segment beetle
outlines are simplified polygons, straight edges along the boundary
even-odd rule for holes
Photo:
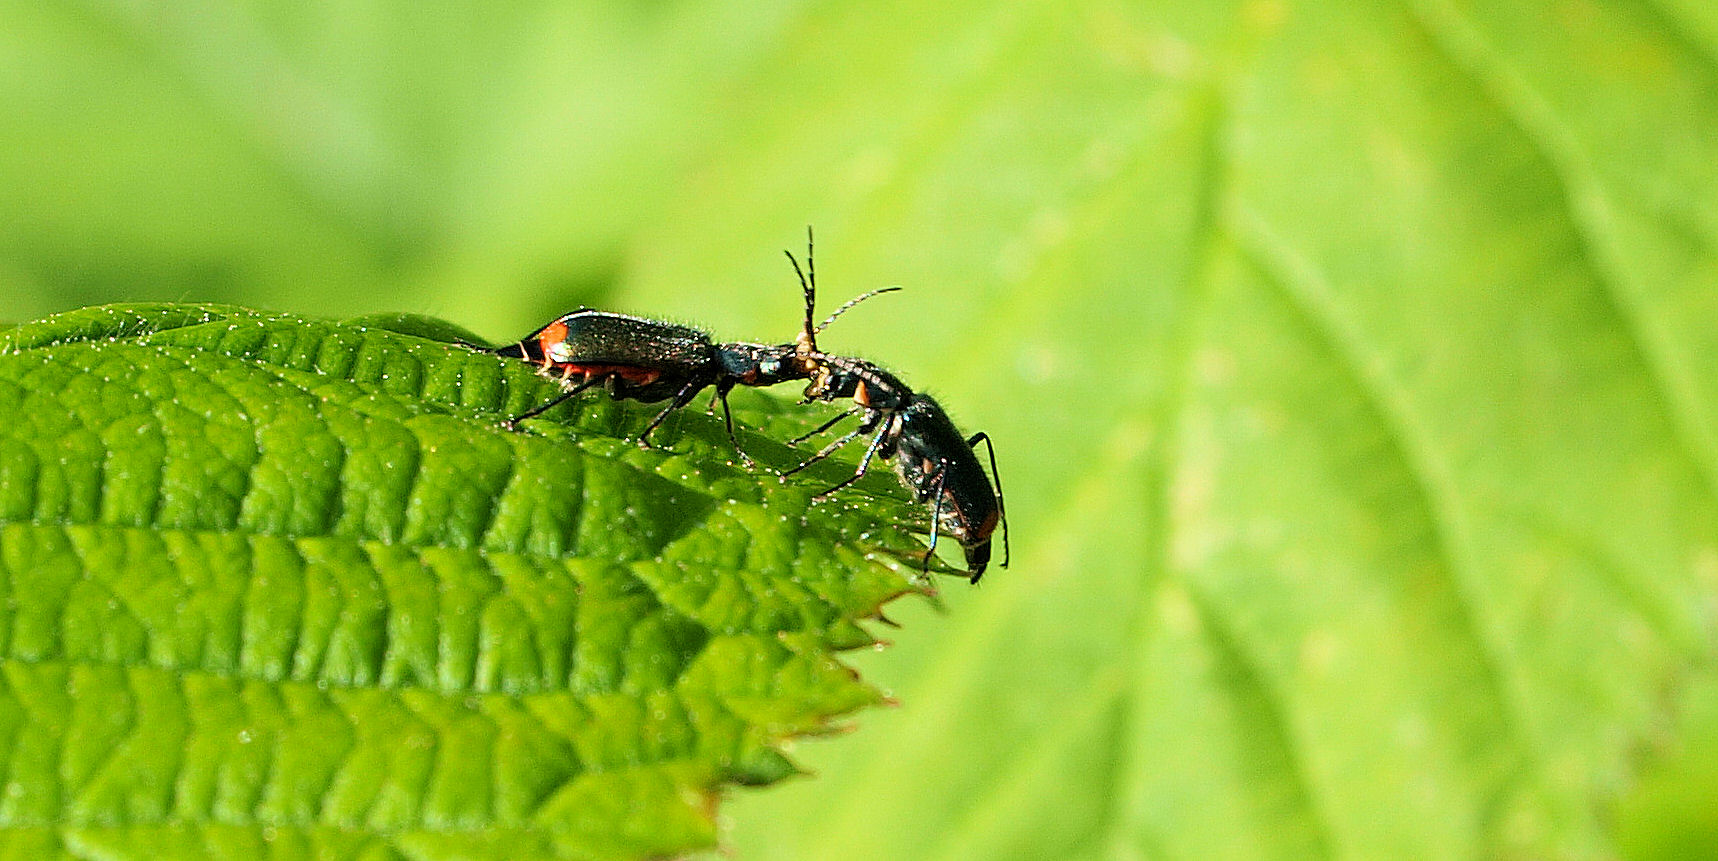
[[[764,386],[806,378],[810,372],[795,344],[714,343],[707,333],[689,327],[633,316],[585,308],[561,316],[515,344],[492,351],[501,356],[523,359],[538,365],[542,374],[558,380],[564,389],[557,396],[504,422],[510,428],[598,385],[614,399],[652,403],[668,401],[641,433],[638,441],[647,448],[649,435],[674,411],[689,404],[704,387],[715,386],[715,397],[722,405],[727,432],[742,457],[746,457],[738,444],[726,395],[737,385]]]
[[[687,326],[587,308],[564,314],[517,342],[490,352],[535,363],[543,374],[559,381],[564,389],[557,396],[503,422],[509,429],[588,389],[599,386],[614,399],[652,403],[668,401],[640,434],[639,443],[648,448],[648,437],[674,411],[688,405],[704,387],[715,386],[715,399],[722,403],[726,429],[735,449],[749,466],[753,461],[738,445],[727,395],[737,385],[760,387],[809,378],[819,367],[809,356],[808,340],[848,309],[872,296],[901,289],[894,287],[871,291],[846,303],[820,325],[812,327],[815,293],[801,277],[806,313],[801,337],[790,343],[776,345],[742,342],[716,344],[707,333]],[[808,228],[808,265],[812,265],[814,249]]]
[[[848,417],[859,416],[861,424],[783,475],[791,475],[823,459],[865,433],[872,436],[853,475],[817,495],[825,496],[861,479],[878,455],[890,461],[902,484],[914,493],[916,501],[932,504],[932,533],[924,562],[926,571],[934,555],[939,533],[944,530],[961,542],[971,583],[979,582],[992,556],[992,536],[1000,525],[1005,553],[1000,567],[1008,568],[1009,548],[1004,496],[991,438],[983,432],[964,437],[939,403],[929,395],[914,392],[887,371],[863,360],[820,353],[810,354],[818,366],[806,399],[830,401],[846,396],[856,404],[795,441],[794,445],[826,430]],[[977,456],[976,445],[985,443],[991,468],[988,476]]]
[[[903,484],[914,490],[919,502],[932,501],[933,532],[926,562],[935,551],[937,525],[945,529],[961,543],[971,583],[978,583],[991,558],[992,536],[1000,524],[1005,554],[1000,566],[1007,569],[1009,557],[1008,533],[1001,482],[990,437],[982,431],[964,438],[940,405],[928,395],[915,394],[897,415],[900,424],[894,441],[893,464]],[[990,473],[987,477],[977,457],[976,446],[984,442],[990,463]]]
[[[815,274],[808,278],[793,261],[806,295],[806,325],[795,342],[809,380],[802,403],[850,398],[855,405],[792,442],[793,446],[829,429],[848,417],[860,416],[860,425],[782,475],[792,475],[823,459],[864,434],[873,434],[853,475],[817,495],[826,496],[862,478],[878,455],[889,460],[900,480],[920,501],[932,503],[932,532],[924,563],[927,572],[941,531],[945,530],[962,544],[971,584],[979,582],[992,556],[992,536],[1000,524],[1005,554],[1000,567],[1009,566],[1008,532],[1001,482],[990,436],[981,432],[965,438],[935,399],[916,392],[891,373],[868,361],[825,353],[816,348],[815,337],[830,321],[813,328],[810,324],[815,297]],[[985,443],[992,471],[987,476],[977,456],[976,445]],[[860,300],[855,300],[838,310],[831,320]]]

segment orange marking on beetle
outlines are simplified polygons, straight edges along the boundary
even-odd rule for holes
[[[568,332],[567,326],[563,323],[556,321],[543,328],[538,337],[539,346],[544,356],[543,364],[545,368],[553,367],[554,361],[549,358],[553,353],[552,345],[562,342],[566,339]]]
[[[993,509],[980,524],[974,529],[969,530],[974,538],[981,539],[986,539],[995,531],[1000,519],[999,513]]]
[[[566,377],[578,375],[587,379],[609,377],[617,377],[638,385],[648,385],[658,380],[663,372],[658,369],[641,368],[636,366],[624,365],[562,363],[558,366]]]

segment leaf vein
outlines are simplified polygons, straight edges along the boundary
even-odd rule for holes
[[[1608,226],[1615,222],[1613,197],[1596,173],[1577,136],[1557,114],[1459,14],[1436,0],[1409,1],[1410,19],[1426,34],[1427,40],[1450,67],[1471,80],[1541,158],[1559,191],[1557,198],[1567,218],[1582,261],[1641,364],[1646,381],[1666,413],[1676,443],[1696,467],[1707,496],[1718,503],[1718,437],[1713,436],[1714,418],[1701,409],[1702,400],[1687,372],[1672,356],[1670,338],[1634,307],[1643,303],[1638,286],[1625,274],[1627,268],[1619,258],[1618,239]],[[1647,10],[1646,0],[1636,0]]]
[[[1304,322],[1306,330],[1325,344],[1335,362],[1352,380],[1383,429],[1418,494],[1436,553],[1460,614],[1463,630],[1478,654],[1482,677],[1495,698],[1504,733],[1536,760],[1544,758],[1526,720],[1530,698],[1505,656],[1504,637],[1496,622],[1476,596],[1478,574],[1466,551],[1463,521],[1456,483],[1434,451],[1432,444],[1414,417],[1408,393],[1374,362],[1367,361],[1364,340],[1341,315],[1329,293],[1328,283],[1312,262],[1293,252],[1258,214],[1240,210],[1233,223],[1239,250],[1265,283],[1277,291]]]

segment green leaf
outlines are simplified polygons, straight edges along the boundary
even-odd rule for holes
[[[965,430],[991,433],[1009,491],[1015,564],[974,590],[952,589],[936,634],[851,658],[902,706],[867,712],[858,738],[792,750],[820,777],[746,794],[724,809],[739,858],[1687,857],[1673,847],[1712,844],[1718,709],[1688,707],[1686,691],[1718,686],[1718,121],[1718,5],[1700,0],[1065,2],[837,3],[597,0],[487,4],[248,2],[244,3],[0,3],[0,122],[0,319],[16,320],[95,301],[186,296],[344,315],[392,308],[431,311],[492,337],[514,336],[579,303],[695,322],[725,339],[777,341],[798,330],[797,291],[779,254],[815,223],[825,297],[904,285],[841,318],[824,345],[877,360],[941,400]],[[582,436],[639,427],[598,404],[579,413]],[[775,440],[799,433],[796,411],[747,422]]]
[[[630,440],[650,413],[593,396],[511,433],[499,422],[554,392],[522,362],[398,332],[451,331],[420,320],[378,329],[219,306],[135,305],[91,308],[19,326],[0,339],[0,624],[0,741],[7,789],[0,804],[0,843],[30,857],[493,857],[638,858],[713,844],[716,798],[724,785],[771,783],[796,772],[778,748],[786,737],[829,730],[831,719],[881,700],[832,654],[873,642],[860,623],[911,586],[913,537],[893,524],[915,512],[895,491],[858,504],[810,504],[810,491],[735,467],[719,420],[682,410],[647,451]],[[793,453],[747,435],[765,463],[792,463]]]
[[[882,360],[996,443],[1014,529],[1015,566],[954,601],[953,634],[864,657],[861,667],[905,704],[866,723],[889,743],[805,751],[819,781],[746,797],[733,809],[735,855],[749,859],[1613,857],[1611,805],[1628,787],[1646,750],[1667,746],[1676,689],[1714,667],[1718,565],[1718,28],[1711,3],[1014,3],[827,5],[809,10],[739,98],[705,172],[637,242],[637,305],[671,303],[699,273],[723,273],[721,330],[776,302],[776,262],[758,254],[817,224],[820,279],[837,296],[888,283],[907,288],[844,317],[819,343]]]

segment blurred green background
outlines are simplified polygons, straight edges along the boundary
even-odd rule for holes
[[[1718,692],[1713,667],[1718,568],[1718,7],[1697,0],[1141,3],[516,2],[0,3],[0,319],[18,321],[91,303],[144,299],[220,301],[338,318],[379,310],[430,313],[506,341],[581,303],[701,324],[723,339],[786,340],[797,328],[797,287],[781,254],[815,224],[826,304],[884,284],[907,288],[847,315],[823,346],[881,361],[995,440],[1009,497],[1014,565],[973,589],[944,583],[949,612],[900,606],[894,647],[853,661],[900,705],[858,716],[856,734],[794,745],[815,778],[735,794],[724,810],[737,858],[1689,857],[1718,856]]]

